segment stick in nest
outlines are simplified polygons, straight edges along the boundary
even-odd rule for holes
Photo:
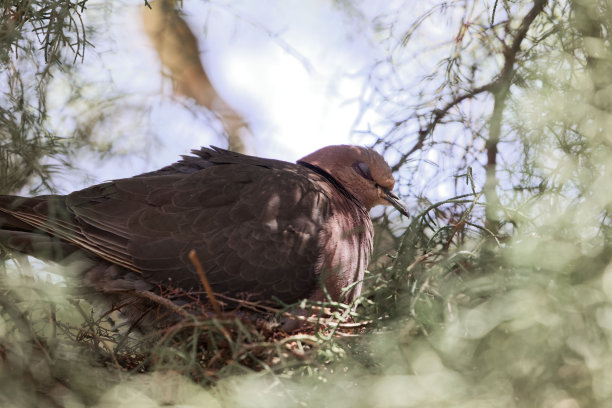
[[[136,290],[131,292],[134,295],[141,298],[144,298],[159,304],[178,314],[179,316],[183,317],[187,317],[187,312],[182,308],[170,300],[154,293],[147,291]]]
[[[193,248],[188,255],[191,261],[194,265],[196,269],[202,283],[213,308],[215,312],[218,316],[222,315],[221,309],[217,301],[214,293],[210,285],[195,251]]]

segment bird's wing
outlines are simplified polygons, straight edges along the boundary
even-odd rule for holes
[[[187,175],[170,174],[117,180],[73,193],[66,197],[66,207],[72,215],[72,223],[55,223],[50,232],[61,231],[60,236],[90,251],[104,259],[140,273],[151,283],[188,290],[200,288],[200,281],[188,256],[190,250],[195,249],[207,277],[215,291],[239,297],[247,293],[255,299],[269,299],[272,295],[288,303],[310,295],[317,282],[315,267],[321,246],[318,238],[322,225],[329,215],[328,194],[310,178],[318,176],[299,166],[287,164],[268,167],[259,165],[230,163],[226,165],[215,165]]]

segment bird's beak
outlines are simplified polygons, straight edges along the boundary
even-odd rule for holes
[[[404,205],[396,194],[389,190],[383,188],[384,194],[385,194],[383,198],[393,206],[403,215],[408,217],[410,215],[409,214]]]

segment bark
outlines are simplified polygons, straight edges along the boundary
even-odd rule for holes
[[[244,152],[245,146],[241,136],[242,129],[248,129],[246,122],[218,93],[212,84],[201,62],[199,54],[200,53],[198,40],[182,17],[178,13],[173,0],[159,0],[151,3],[151,9],[145,7],[142,14],[145,30],[155,49],[163,66],[168,70],[172,80],[175,93],[192,98],[200,105],[217,114],[221,121],[228,138],[229,149],[233,151]]]

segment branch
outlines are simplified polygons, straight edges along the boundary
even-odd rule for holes
[[[419,130],[419,135],[417,141],[407,153],[403,154],[397,163],[392,167],[392,171],[397,171],[409,156],[419,149],[423,147],[425,141],[428,135],[432,133],[435,128],[453,107],[459,104],[466,99],[471,98],[483,92],[490,91],[495,84],[495,81],[487,84],[460,95],[448,103],[441,109],[434,109],[432,118],[426,127]]]
[[[514,76],[514,65],[522,43],[531,25],[535,19],[543,10],[546,5],[548,0],[536,0],[531,10],[526,14],[517,31],[513,42],[510,48],[505,47],[504,52],[505,62],[501,72],[497,80],[493,84],[493,92],[504,86],[510,82]]]
[[[397,171],[410,155],[422,148],[426,139],[435,129],[452,108],[464,101],[484,92],[489,92],[496,95],[506,93],[514,76],[514,65],[522,43],[531,25],[535,19],[542,11],[547,4],[547,0],[536,0],[532,9],[526,14],[517,31],[513,42],[511,46],[504,49],[504,55],[505,59],[503,68],[497,78],[489,83],[473,89],[463,94],[458,96],[448,103],[441,109],[434,109],[432,117],[427,126],[419,130],[417,141],[409,151],[401,156],[399,160],[392,168],[393,171]],[[497,103],[497,105],[503,112],[503,106]],[[505,101],[505,94],[502,99]],[[496,116],[495,109],[493,116]]]
[[[137,297],[141,298],[146,299],[153,302],[165,307],[171,311],[177,314],[183,318],[187,318],[188,314],[184,309],[170,300],[162,296],[156,294],[152,292],[143,290],[134,290],[128,292]]]
[[[215,294],[212,289],[198,258],[195,250],[191,249],[188,255],[191,261],[195,267],[202,283],[206,292],[210,302],[217,316],[221,316],[222,312],[220,307],[216,299]]]
[[[493,84],[491,91],[494,95],[494,106],[490,121],[489,136],[485,144],[485,148],[487,153],[486,176],[484,191],[487,203],[486,212],[486,219],[485,226],[495,234],[498,232],[498,222],[495,211],[499,206],[500,202],[496,189],[497,184],[496,169],[498,149],[501,133],[502,117],[511,84],[515,74],[515,65],[522,41],[524,40],[531,25],[535,19],[543,10],[547,3],[547,0],[536,0],[532,8],[525,16],[518,30],[511,46],[504,49],[504,55],[505,59],[503,68],[498,78]]]

